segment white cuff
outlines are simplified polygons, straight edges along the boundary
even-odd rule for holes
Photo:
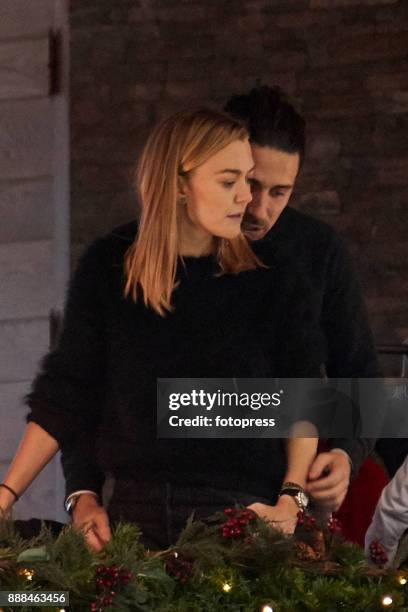
[[[69,513],[73,510],[74,503],[82,494],[89,494],[93,495],[96,499],[100,499],[97,493],[93,491],[89,490],[79,490],[72,493],[65,499],[64,503],[64,507],[66,512]]]

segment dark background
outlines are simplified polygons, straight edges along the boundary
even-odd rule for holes
[[[245,92],[257,84],[277,84],[284,88],[308,121],[308,156],[291,203],[333,225],[348,243],[361,277],[377,342],[400,342],[408,337],[407,295],[408,285],[408,3],[404,0],[208,0],[204,2],[184,0],[71,0],[71,198],[73,263],[84,246],[94,238],[136,215],[135,200],[131,186],[131,175],[139,150],[153,124],[168,113],[197,102],[221,105],[231,94]]]

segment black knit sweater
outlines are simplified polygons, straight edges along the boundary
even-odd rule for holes
[[[325,223],[290,207],[286,207],[264,240],[254,243],[254,248],[265,263],[272,263],[278,254],[281,259],[291,259],[297,262],[303,278],[308,280],[313,292],[313,297],[325,346],[324,359],[327,375],[333,378],[365,378],[380,377],[381,375],[360,283],[349,254],[342,241],[331,227]],[[353,474],[356,475],[363,461],[373,448],[375,439],[345,439],[330,439],[330,446],[344,449],[351,458],[353,465]]]
[[[28,419],[39,424],[58,441],[63,451],[68,448],[65,470],[68,477],[68,491],[82,488],[99,490],[104,472],[143,480],[170,481],[188,484],[203,483],[226,488],[234,488],[269,497],[276,493],[285,471],[285,459],[281,440],[232,439],[204,440],[162,440],[156,438],[156,377],[297,377],[319,376],[321,360],[315,305],[308,287],[296,271],[296,264],[285,257],[270,262],[270,268],[219,276],[214,257],[187,258],[178,268],[179,287],[173,293],[174,312],[163,318],[142,304],[123,297],[123,257],[135,234],[136,224],[128,224],[94,243],[82,258],[69,290],[64,328],[58,349],[46,356],[28,399],[31,410]]]

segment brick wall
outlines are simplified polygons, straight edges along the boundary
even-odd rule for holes
[[[348,242],[361,275],[377,340],[395,341],[408,335],[408,137],[408,6],[403,0],[142,0],[71,0],[72,239],[74,259],[85,244],[115,225],[132,217],[135,211],[129,176],[141,145],[154,121],[189,102],[222,103],[227,97],[259,83],[279,84],[294,96],[308,121],[309,152],[293,203],[332,224]]]

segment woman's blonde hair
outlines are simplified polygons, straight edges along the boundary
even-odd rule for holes
[[[248,138],[247,130],[241,123],[221,113],[206,108],[176,113],[157,125],[150,135],[141,154],[136,173],[136,180],[141,206],[141,216],[137,236],[125,255],[125,297],[131,295],[135,303],[142,293],[144,304],[164,317],[166,311],[171,311],[171,297],[175,287],[179,246],[177,216],[179,177],[193,170],[232,142]],[[236,273],[262,265],[251,249],[245,237],[241,234],[236,238],[229,241],[218,237],[216,256],[221,272]]]

